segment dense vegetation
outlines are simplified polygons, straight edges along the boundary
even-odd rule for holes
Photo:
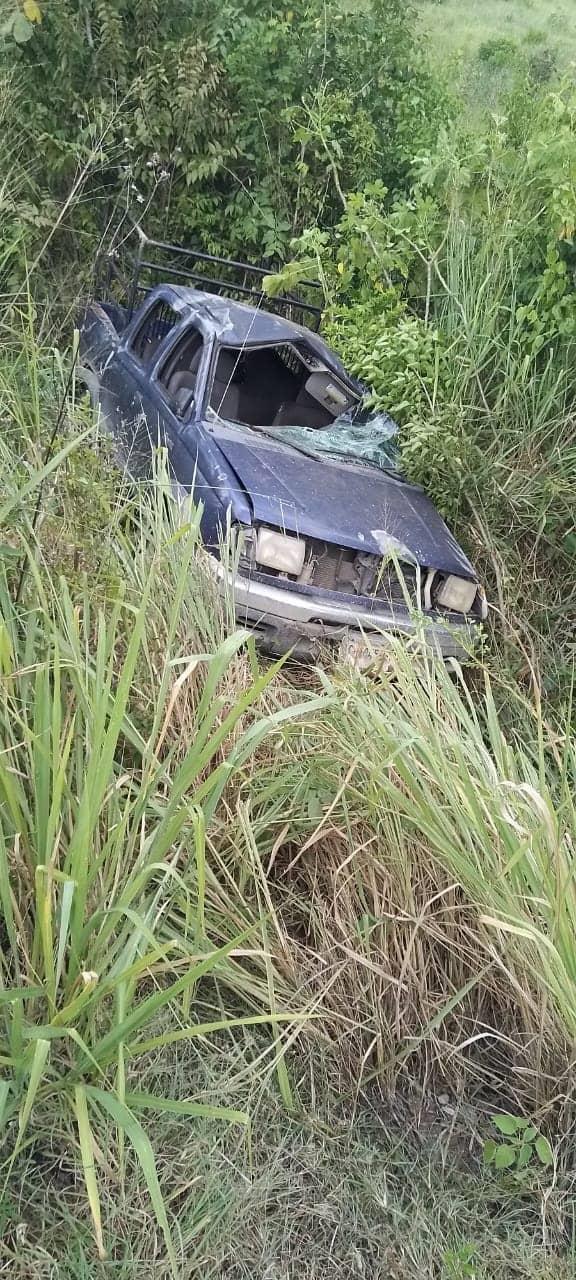
[[[72,0],[59,0],[42,11],[42,22],[30,23],[26,41],[10,45],[18,67],[22,121],[50,192],[61,199],[81,165],[88,166],[90,200],[75,210],[83,226],[98,224],[98,206],[109,196],[120,204],[129,198],[145,206],[150,225],[194,238],[210,248],[270,255],[285,252],[291,236],[314,220],[330,223],[340,206],[332,175],[334,153],[338,156],[343,186],[352,190],[370,178],[383,178],[390,187],[404,184],[414,147],[430,143],[442,111],[442,95],[414,50],[410,9],[399,0],[379,0],[351,15],[328,9],[322,0],[297,0],[285,9],[251,0],[214,6],[207,0],[139,0],[94,0],[80,6]]]
[[[433,153],[415,156],[409,193],[402,196],[374,183],[348,196],[342,217],[332,230],[309,229],[295,246],[301,255],[276,278],[278,282],[316,274],[323,283],[326,299],[325,329],[354,371],[374,387],[375,402],[387,408],[403,426],[405,469],[432,493],[440,509],[463,529],[476,559],[480,559],[500,613],[497,647],[511,639],[524,668],[527,650],[540,667],[547,692],[566,698],[572,682],[576,601],[570,575],[575,556],[576,462],[573,415],[576,388],[574,278],[576,95],[568,82],[534,98],[534,85],[522,80],[508,100],[508,115],[487,123],[482,133],[455,126],[443,130]]]
[[[576,760],[573,705],[576,534],[575,359],[576,100],[572,86],[510,49],[496,117],[445,91],[415,38],[415,13],[396,0],[348,6],[293,0],[290,6],[145,0],[13,0],[3,26],[0,376],[2,544],[0,562],[0,1123],[2,1130],[1,1262],[11,1277],[349,1277],[569,1277],[574,1269],[573,1053],[576,1034]],[[198,513],[174,511],[160,457],[155,485],[135,493],[114,471],[75,378],[71,314],[100,242],[130,200],[155,227],[270,264],[270,286],[316,272],[325,294],[324,330],[401,424],[405,468],[432,492],[485,573],[491,606],[485,651],[467,676],[414,667],[400,647],[390,676],[375,684],[339,666],[302,675],[261,663],[246,636],[235,631],[230,602],[216,602],[198,538]]]

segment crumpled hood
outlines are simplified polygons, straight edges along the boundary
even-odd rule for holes
[[[324,457],[321,461],[278,446],[266,437],[255,441],[227,432],[214,432],[219,447],[239,479],[251,502],[255,522],[269,524],[285,530],[361,551],[377,554],[392,552],[405,559],[412,559],[422,566],[477,580],[474,569],[426,494],[417,487],[399,481],[376,469],[360,467]]]

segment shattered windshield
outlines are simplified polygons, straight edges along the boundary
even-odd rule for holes
[[[270,434],[282,442],[303,449],[312,456],[319,457],[328,455],[348,459],[386,471],[400,472],[396,423],[385,413],[371,413],[361,405],[340,414],[330,425],[320,429],[301,426],[278,426]]]
[[[376,468],[400,477],[397,444],[397,426],[389,416],[369,409],[360,384],[327,364],[305,342],[285,343],[250,348],[221,347],[213,374],[208,407],[219,419],[262,435],[317,460],[327,457]]]

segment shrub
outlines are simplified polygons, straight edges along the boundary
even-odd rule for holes
[[[58,4],[40,5],[42,20],[30,27],[30,38],[18,45],[6,34],[6,56],[15,61],[22,90],[23,122],[43,167],[46,186],[60,196],[79,165],[99,165],[98,188],[118,199],[118,176],[121,172],[146,211],[151,226],[196,239],[213,248],[279,255],[294,232],[320,216],[329,223],[341,206],[339,188],[348,191],[379,175],[394,187],[403,185],[413,146],[426,146],[445,108],[442,94],[416,54],[410,10],[398,0],[376,0],[353,11],[327,10],[322,0],[297,0],[288,8],[229,0],[217,8],[203,0],[144,1],[128,8],[119,0],[92,0],[79,11],[73,0],[58,0]]]
[[[544,47],[530,56],[528,66],[530,77],[536,84],[545,83],[551,80],[557,69],[558,63],[558,55],[556,51],[548,46]]]
[[[494,68],[513,67],[517,61],[520,52],[517,43],[509,37],[491,37],[479,45],[477,55],[480,62],[485,63]]]

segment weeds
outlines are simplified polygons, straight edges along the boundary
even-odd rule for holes
[[[560,360],[543,358],[540,304],[558,305],[566,320],[566,282],[555,257],[539,279],[534,316],[521,316],[517,262],[504,213],[494,239],[479,240],[464,226],[456,198],[435,251],[418,240],[421,315],[398,327],[384,351],[399,395],[419,419],[413,465],[427,469],[430,484],[454,483],[447,497],[459,513],[470,488],[477,499],[468,535],[490,566],[508,666],[494,648],[467,678],[415,660],[400,646],[378,684],[338,667],[290,679],[281,664],[268,668],[235,625],[231,600],[217,597],[208,561],[199,545],[199,512],[176,504],[160,462],[151,487],[128,488],[112,467],[70,374],[70,358],[39,343],[34,291],[22,251],[22,213],[11,205],[2,269],[9,272],[0,364],[0,1259],[10,1276],[281,1277],[289,1273],[324,1280],[354,1274],[398,1279],[436,1275],[558,1280],[573,1273],[573,1052],[576,1033],[573,675],[566,633],[574,600],[566,569],[573,489],[570,331]],[[350,203],[341,233],[354,231],[350,259],[340,255],[346,289],[366,249],[348,212],[377,230],[368,205]],[[405,270],[406,236],[413,233],[395,209],[391,272]],[[490,169],[490,197],[502,213],[513,187]],[[549,156],[532,176],[557,198]],[[434,311],[443,339],[425,340],[425,368],[419,340]],[[536,346],[519,354],[518,325],[526,321]],[[573,127],[565,113],[558,131],[563,148]],[[402,338],[410,337],[411,358],[402,360]]]
[[[117,1127],[120,1169],[127,1141],[138,1157],[174,1269],[175,1255],[151,1146],[137,1113],[152,1109],[247,1124],[245,1113],[129,1089],[125,1064],[164,1044],[252,1023],[291,1023],[293,1014],[270,1007],[275,985],[263,952],[258,914],[235,931],[234,889],[228,888],[231,910],[210,898],[214,879],[206,870],[205,836],[225,788],[266,736],[283,723],[283,709],[251,721],[246,717],[274,677],[274,669],[253,677],[228,706],[220,691],[245,635],[237,632],[207,653],[172,651],[187,593],[190,559],[197,542],[194,526],[175,537],[164,527],[176,569],[176,590],[164,615],[165,630],[160,651],[154,624],[164,588],[162,545],[147,544],[146,570],[137,602],[121,597],[100,615],[74,605],[64,579],[50,600],[35,560],[28,565],[39,601],[23,632],[6,593],[3,601],[4,655],[0,710],[3,751],[0,761],[0,894],[4,924],[2,955],[2,1117],[10,1157],[5,1178],[30,1141],[36,1145],[53,1107],[75,1122],[98,1252],[104,1256],[95,1132],[106,1115]],[[233,1017],[196,1012],[198,985],[212,975],[219,989],[250,1000],[257,1013]],[[174,673],[204,667],[203,687],[195,707],[189,709],[186,745],[175,741],[171,721],[180,687]],[[154,683],[154,700],[145,734],[133,717],[138,666]],[[164,1010],[169,1010],[172,1030],[150,1035]],[[289,708],[292,720],[311,709],[311,698]],[[275,1041],[278,1071],[283,1051],[281,1038]],[[249,955],[253,972],[244,973],[243,953]]]
[[[231,1034],[198,1048],[183,1044],[138,1064],[141,1087],[157,1094],[164,1088],[168,1073],[175,1096],[191,1094],[251,1113],[253,1140],[249,1151],[243,1130],[200,1119],[192,1125],[173,1114],[148,1120],[164,1199],[171,1217],[182,1280],[201,1275],[213,1280],[225,1275],[235,1280],[295,1273],[317,1280],[366,1275],[382,1280],[426,1280],[432,1271],[444,1280],[469,1274],[456,1266],[471,1257],[478,1280],[569,1280],[571,1263],[564,1254],[563,1231],[570,1231],[570,1182],[555,1188],[545,1182],[544,1221],[538,1195],[524,1195],[519,1205],[518,1187],[482,1167],[473,1123],[465,1109],[445,1107],[432,1092],[393,1102],[372,1089],[353,1110],[341,1102],[337,1070],[333,1075],[328,1058],[296,1054],[293,1063],[305,1105],[305,1119],[287,1117],[274,1089],[265,1080],[235,1083],[246,1054],[256,1061],[264,1045],[249,1028],[241,1041]],[[124,1280],[167,1280],[170,1274],[148,1205],[145,1186],[137,1163],[127,1149],[123,1195],[111,1171],[102,1188],[103,1229],[113,1258],[103,1265],[94,1259],[89,1223],[80,1210],[69,1149],[62,1150],[56,1131],[39,1152],[25,1152],[14,1176],[4,1252],[15,1280],[41,1277],[49,1266],[57,1280],[103,1280],[112,1268]],[[41,1194],[27,1195],[25,1189],[41,1178]],[[100,1132],[104,1143],[113,1134],[104,1119]]]

